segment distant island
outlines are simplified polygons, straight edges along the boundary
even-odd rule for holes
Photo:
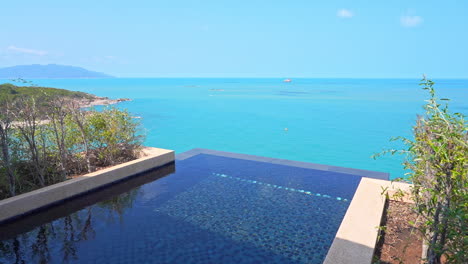
[[[79,67],[62,65],[52,64],[44,65],[36,64],[31,65],[22,65],[14,66],[10,67],[0,68],[0,79],[20,78],[27,79],[55,78],[115,78],[115,77],[102,73],[92,71]]]
[[[23,97],[41,97],[46,95],[49,96],[56,96],[67,99],[76,103],[80,107],[88,107],[100,105],[107,105],[114,104],[125,101],[131,101],[127,98],[115,99],[111,99],[107,97],[100,97],[95,95],[82,92],[65,90],[66,89],[61,89],[45,87],[27,86],[18,86],[8,83],[0,84],[0,105],[8,99],[12,100]]]

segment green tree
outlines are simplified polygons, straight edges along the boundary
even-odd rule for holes
[[[4,106],[0,108],[0,135],[1,161],[2,166],[8,179],[9,195],[13,197],[16,193],[16,177],[12,163],[11,158],[11,154],[12,128],[14,117],[12,112],[11,105],[12,104],[10,100],[4,100]]]
[[[101,111],[92,110],[87,117],[89,124],[89,131],[91,138],[92,145],[98,150],[96,154],[97,162],[105,166],[127,161],[136,157],[135,151],[138,151],[141,143],[141,137],[137,135],[139,123],[134,121],[128,111],[124,110],[120,110],[114,107],[109,107]]]

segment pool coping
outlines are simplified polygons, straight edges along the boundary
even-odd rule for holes
[[[356,175],[368,178],[372,178],[376,179],[387,180],[389,179],[389,173],[366,170],[350,168],[335,166],[320,164],[305,162],[274,158],[265,157],[253,155],[221,151],[200,148],[196,148],[176,155],[176,160],[183,160],[194,156],[200,154],[204,154],[220,156],[261,162],[265,162],[275,164],[289,166],[318,170],[335,172],[339,173]]]
[[[402,191],[406,195],[400,199],[405,202],[410,202],[409,197],[410,189],[412,185],[407,183],[397,182],[367,178],[362,178],[354,196],[325,259],[324,264],[370,264],[372,263],[376,245],[378,241],[379,229],[382,219],[384,213],[384,209],[387,199],[393,200],[392,195],[398,191]]]
[[[130,177],[154,169],[175,161],[175,152],[171,150],[156,148],[146,147],[142,149],[142,157],[131,161],[90,173],[59,183],[48,186],[26,193],[9,198],[0,200],[0,224],[2,224],[61,202],[109,185],[123,180]]]

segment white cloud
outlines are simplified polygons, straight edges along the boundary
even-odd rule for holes
[[[354,13],[351,10],[347,9],[339,9],[337,12],[337,16],[341,18],[350,18],[354,17]]]
[[[48,52],[40,50],[29,49],[27,48],[22,48],[11,45],[7,47],[8,52],[9,51],[12,51],[18,53],[29,54],[33,55],[42,56],[46,55]]]
[[[423,18],[419,16],[414,16],[404,15],[406,16],[401,16],[400,21],[401,25],[405,27],[416,27],[423,23]]]

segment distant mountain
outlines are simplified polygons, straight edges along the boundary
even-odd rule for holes
[[[21,78],[25,79],[42,78],[113,78],[115,77],[106,74],[87,70],[81,67],[69,66],[52,64],[44,65],[35,64],[31,65],[22,65],[3,68],[0,68],[0,78],[8,79],[9,78]]]

